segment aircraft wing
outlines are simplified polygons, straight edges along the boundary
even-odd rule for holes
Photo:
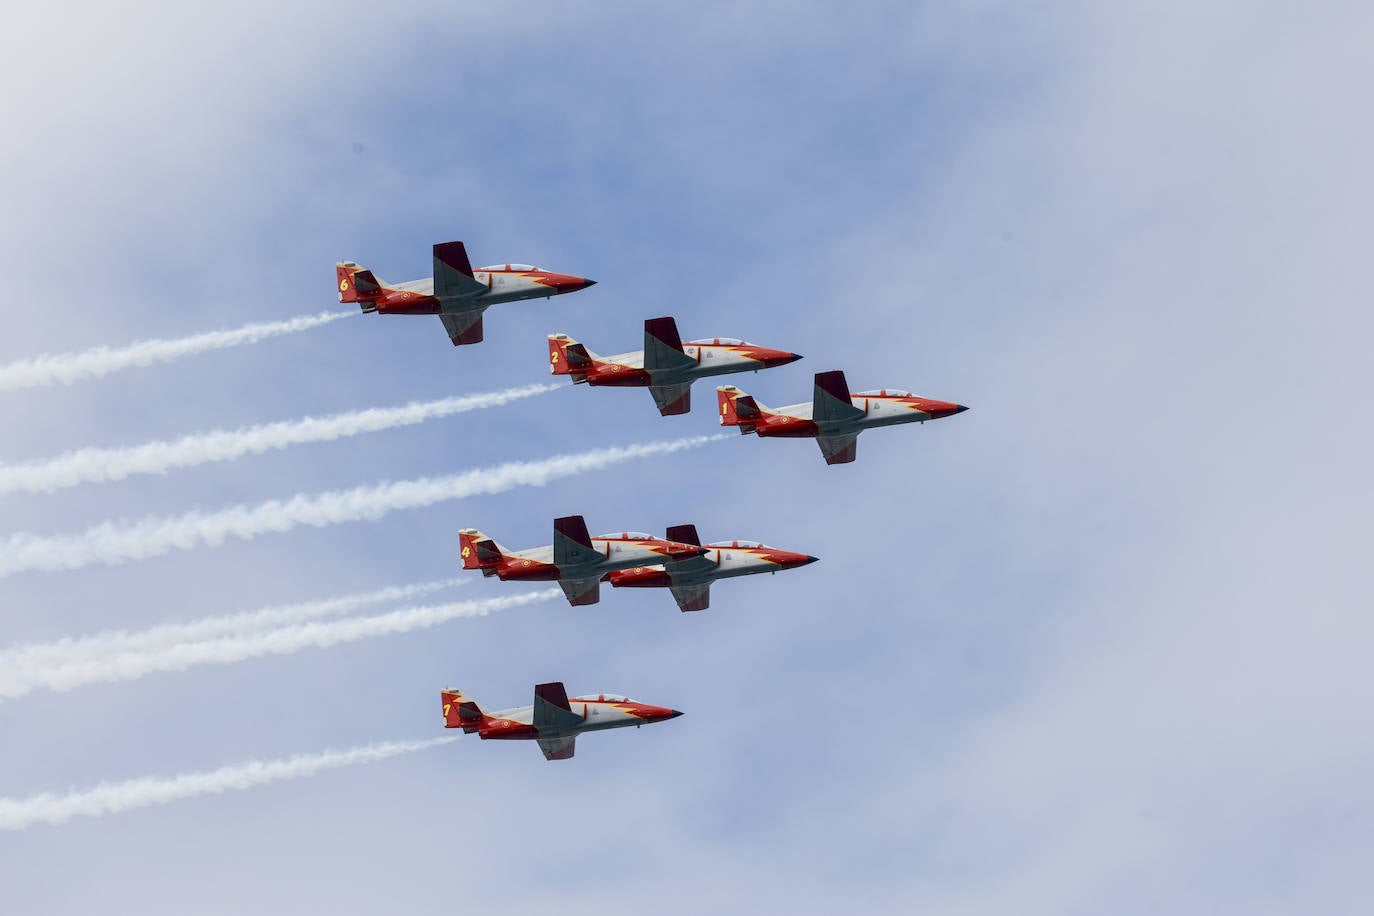
[[[705,610],[709,608],[710,590],[709,582],[697,585],[681,586],[674,585],[670,586],[670,590],[679,607],[682,612]]]
[[[680,369],[695,365],[696,361],[687,355],[683,349],[675,321],[671,316],[646,320],[644,330],[644,341],[643,368],[649,372]]]
[[[558,729],[572,727],[582,724],[584,718],[572,711],[562,682],[551,682],[536,686],[532,714],[532,724],[541,729]]]
[[[560,585],[572,606],[581,606],[599,603],[599,586],[601,581],[599,577],[582,579],[563,579],[558,581]]]
[[[828,465],[853,462],[856,457],[856,447],[857,433],[838,436],[821,436],[816,439]]]
[[[571,759],[575,752],[575,736],[558,738],[537,738],[537,742],[547,761],[548,760],[558,760]]]
[[[832,371],[815,374],[812,418],[818,425],[856,420],[864,415],[864,411],[853,405],[845,376],[842,371]]]
[[[561,567],[585,564],[601,556],[593,545],[583,516],[570,516],[554,519],[553,560],[555,564]]]
[[[649,390],[662,416],[686,414],[690,411],[691,382],[672,385],[656,386],[650,386]]]
[[[433,293],[440,298],[468,298],[486,291],[486,285],[476,281],[463,243],[459,241],[433,245]]]
[[[479,343],[483,340],[483,315],[481,311],[440,315],[443,324],[454,346]]]

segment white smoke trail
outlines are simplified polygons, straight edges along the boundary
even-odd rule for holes
[[[84,483],[119,480],[135,474],[156,474],[179,468],[232,459],[303,443],[328,441],[363,433],[422,423],[427,420],[498,405],[558,389],[552,384],[533,384],[496,392],[452,397],[388,408],[371,408],[316,418],[310,417],[232,430],[218,430],[124,448],[86,448],[69,452],[50,459],[11,465],[0,465],[0,495],[14,491],[47,492]]]
[[[399,610],[378,615],[328,622],[307,622],[259,632],[198,641],[177,643],[145,650],[120,651],[105,657],[54,662],[0,675],[0,697],[15,698],[41,687],[61,692],[94,683],[131,681],[156,672],[183,671],[198,665],[231,664],[265,656],[291,654],[309,648],[327,648],[339,644],[426,628],[464,617],[484,616],[493,612],[558,598],[563,594],[559,587],[511,596]]]
[[[184,643],[197,642],[229,635],[244,635],[326,616],[346,614],[379,603],[407,600],[465,584],[471,579],[453,579],[386,588],[328,599],[210,617],[183,623],[165,624],[138,631],[107,631],[84,637],[66,638],[45,644],[20,646],[0,651],[0,697],[17,697],[28,690],[21,685],[37,682],[37,672],[63,665],[94,661],[120,653],[153,651]]]
[[[221,330],[174,339],[151,339],[116,348],[102,346],[84,351],[42,355],[0,366],[0,392],[50,385],[57,383],[70,384],[81,379],[99,377],[130,367],[142,367],[212,350],[253,343],[268,338],[302,331],[361,312],[329,311],[287,320],[249,324],[236,329]]]
[[[345,750],[297,755],[280,760],[250,761],[209,771],[186,773],[168,777],[152,777],[97,785],[93,788],[61,794],[47,793],[23,799],[0,798],[0,830],[21,830],[38,823],[59,824],[78,816],[96,817],[198,796],[246,789],[265,784],[310,776],[330,769],[371,762],[428,749],[458,740],[459,735],[446,735],[428,740],[378,743]]]
[[[269,532],[286,532],[302,525],[321,527],[348,522],[379,519],[393,511],[421,507],[448,500],[502,492],[518,486],[540,486],[557,479],[611,466],[633,459],[668,454],[732,436],[720,434],[605,448],[533,461],[513,462],[441,477],[424,478],[270,501],[256,505],[240,505],[208,513],[193,511],[177,517],[145,519],[131,523],[106,522],[74,535],[42,536],[26,533],[12,534],[0,546],[0,578],[23,571],[76,569],[93,564],[117,565],[162,555],[174,550],[191,550],[204,546],[220,546],[229,538],[248,540]]]

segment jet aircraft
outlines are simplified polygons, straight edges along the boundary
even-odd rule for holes
[[[594,285],[595,281],[582,277],[552,272],[526,264],[510,263],[472,269],[463,241],[453,241],[433,245],[433,277],[393,284],[384,283],[372,272],[351,261],[336,264],[339,302],[358,303],[364,312],[409,315],[439,315],[454,346],[479,343],[483,340],[483,312],[493,304],[571,293]]]
[[[452,687],[441,692],[445,728],[462,728],[465,734],[477,733],[481,739],[519,740],[535,740],[547,760],[571,759],[574,755],[576,736],[581,733],[665,721],[683,715],[677,710],[638,702],[617,694],[592,694],[568,698],[563,682],[536,685],[533,705],[489,713],[485,712],[471,698]]]
[[[776,549],[755,541],[733,540],[714,542],[703,545],[709,552],[701,556],[664,561],[659,564],[609,572],[606,577],[613,587],[655,588],[668,587],[681,611],[699,611],[709,608],[711,583],[718,579],[791,569],[817,562],[818,557]],[[667,538],[672,541],[691,544],[701,544],[694,524],[668,527]]]
[[[639,532],[619,532],[591,538],[582,515],[555,519],[552,546],[510,552],[474,528],[460,531],[461,555],[464,569],[480,569],[484,576],[497,576],[503,581],[558,581],[572,606],[596,604],[600,598],[599,584],[606,572],[702,555],[707,550],[699,545],[664,540]]]
[[[591,352],[582,344],[563,334],[549,335],[548,342],[552,375],[572,376],[573,383],[593,386],[648,387],[661,415],[680,415],[690,412],[690,388],[696,379],[738,372],[753,371],[787,364],[802,358],[798,354],[754,345],[735,338],[707,338],[682,342],[673,317],[661,317],[644,321],[644,350],[604,357]]]
[[[851,463],[856,458],[856,440],[860,432],[871,428],[943,418],[968,410],[963,405],[920,397],[909,392],[887,389],[863,391],[851,396],[843,371],[831,371],[815,374],[813,402],[774,409],[766,407],[736,387],[724,386],[717,388],[721,425],[738,427],[742,434],[755,434],[761,437],[815,438],[827,464]]]

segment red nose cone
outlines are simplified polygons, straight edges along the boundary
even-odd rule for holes
[[[785,551],[777,551],[775,557],[776,561],[785,569],[792,569],[811,564],[818,561],[818,557],[797,553]]]
[[[755,348],[754,357],[762,362],[767,367],[775,367],[785,365],[801,359],[801,355],[786,351],[764,348]]]
[[[596,281],[571,275],[553,274],[547,274],[543,282],[550,286],[559,294],[574,292],[595,285]]]
[[[636,711],[636,715],[648,722],[657,722],[669,720],[684,715],[681,711],[668,708],[643,705]]]
[[[954,403],[935,400],[923,400],[919,408],[934,418],[941,418],[960,413],[968,409],[967,407]]]
[[[669,541],[665,542],[667,555],[677,559],[696,557],[704,555],[709,552],[707,549],[694,545]]]

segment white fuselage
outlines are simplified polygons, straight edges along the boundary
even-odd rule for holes
[[[487,289],[472,296],[452,297],[439,297],[444,314],[455,314],[506,302],[538,298],[546,298],[559,294],[558,290],[537,281],[523,272],[487,268],[473,272],[473,277],[477,282],[485,285]],[[434,297],[434,282],[432,277],[394,284],[394,289],[412,292],[419,296]]]
[[[587,697],[576,697],[568,699],[571,711],[584,719],[581,723],[561,726],[542,725],[539,729],[539,737],[550,738],[573,736],[585,732],[645,724],[645,719],[632,714],[628,708],[623,708],[618,700],[600,700]],[[523,725],[533,725],[533,705],[487,713],[493,719],[500,719]]]

